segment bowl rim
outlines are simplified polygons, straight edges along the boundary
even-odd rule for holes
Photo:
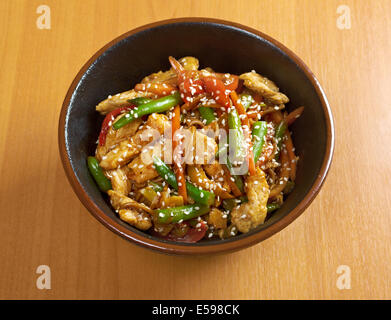
[[[234,22],[212,18],[196,17],[187,17],[162,20],[135,28],[113,39],[96,52],[82,67],[70,85],[62,105],[59,119],[58,134],[58,140],[60,156],[67,177],[74,191],[82,203],[94,217],[109,229],[118,235],[138,245],[164,253],[174,254],[191,255],[212,254],[236,251],[257,244],[283,229],[296,219],[311,203],[319,192],[327,176],[332,160],[334,149],[335,140],[333,116],[326,96],[316,77],[301,59],[289,49],[273,38],[253,28]],[[297,64],[311,82],[321,102],[326,121],[327,137],[325,155],[319,173],[305,197],[285,216],[265,229],[245,237],[232,241],[199,246],[192,246],[171,242],[163,242],[143,236],[126,228],[106,215],[87,194],[79,182],[73,170],[68,156],[65,138],[65,129],[66,117],[72,95],[83,75],[94,61],[109,48],[125,38],[147,29],[174,23],[208,23],[237,28],[256,35],[270,42],[286,54]]]

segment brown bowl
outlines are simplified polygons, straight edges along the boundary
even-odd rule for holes
[[[324,181],[331,163],[334,146],[334,131],[331,111],[325,95],[316,78],[300,58],[280,43],[261,32],[239,24],[215,19],[197,18],[184,18],[163,21],[147,25],[128,32],[110,42],[92,56],[75,77],[64,100],[59,121],[59,149],[64,168],[72,187],[83,204],[99,221],[115,233],[132,242],[145,247],[167,253],[184,254],[204,254],[228,252],[251,246],[269,237],[287,226],[305,210],[318,193]],[[291,110],[299,106],[305,106],[305,112],[292,126],[294,144],[300,160],[298,164],[296,187],[287,198],[282,207],[269,218],[264,224],[249,232],[226,240],[206,240],[193,244],[178,243],[162,240],[138,230],[120,220],[111,207],[106,196],[100,192],[89,173],[86,164],[86,158],[94,152],[102,118],[95,110],[95,105],[110,94],[124,91],[132,87],[146,75],[169,68],[167,59],[170,55],[178,57],[189,55],[197,57],[202,66],[210,66],[216,71],[240,74],[254,69],[276,82],[282,92],[286,93],[291,100],[286,109]]]

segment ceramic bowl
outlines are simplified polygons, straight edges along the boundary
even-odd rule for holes
[[[92,56],[75,77],[64,100],[59,121],[59,149],[65,172],[76,194],[87,209],[104,225],[110,230],[133,243],[165,253],[186,254],[195,255],[228,252],[251,246],[267,238],[286,227],[306,209],[318,193],[325,179],[331,163],[334,145],[334,131],[331,111],[324,93],[319,83],[313,74],[300,58],[280,43],[259,31],[236,23],[206,18],[183,18],[163,21],[143,26],[123,34],[106,45]],[[239,74],[253,70],[273,80],[291,100],[287,105],[288,111],[300,106],[305,106],[304,114],[291,126],[296,153],[300,158],[297,170],[296,186],[281,208],[277,211],[263,224],[248,233],[225,240],[204,240],[194,244],[176,243],[162,240],[139,230],[120,220],[110,205],[107,196],[99,191],[88,171],[86,164],[86,158],[94,153],[103,117],[95,111],[95,105],[109,95],[128,90],[148,74],[169,68],[168,55],[178,57],[190,55],[197,57],[202,67],[209,66],[219,72]]]

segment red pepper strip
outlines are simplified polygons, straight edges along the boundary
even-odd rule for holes
[[[102,146],[105,144],[107,133],[109,130],[113,121],[114,121],[116,117],[125,111],[129,111],[135,107],[135,105],[129,105],[131,106],[121,107],[116,109],[107,114],[104,120],[103,120],[101,129],[99,137],[99,145]]]
[[[166,236],[162,236],[158,233],[156,231],[152,231],[152,234],[158,237],[163,239],[177,242],[194,243],[200,241],[205,236],[206,232],[208,229],[207,223],[203,221],[199,221],[201,225],[200,228],[196,228],[190,227],[186,234],[184,236],[180,237],[175,236],[171,234],[171,233]],[[188,222],[183,222],[183,223],[188,225]]]
[[[191,70],[185,70],[181,64],[174,58],[170,56],[169,60],[172,67],[177,74],[178,78],[178,85],[181,93],[181,97],[187,105],[192,102],[194,97],[205,92],[210,93],[217,103],[228,109],[231,105],[229,97],[229,92],[237,89],[239,82],[239,78],[235,75],[230,75],[227,77],[223,74],[217,74],[200,78],[199,72]]]
[[[192,99],[189,99],[200,94],[204,92],[203,83],[204,82],[200,79],[187,78],[179,85],[180,90],[184,95],[185,96],[184,100],[187,102],[192,102]]]
[[[254,158],[252,150],[252,146],[250,128],[249,120],[245,109],[242,104],[241,104],[235,91],[232,91],[230,94],[232,100],[237,111],[239,115],[243,115],[245,116],[241,119],[243,130],[243,132],[245,139],[249,145],[248,152],[247,156],[248,156],[249,171],[250,175],[255,175],[256,173]]]
[[[233,91],[237,89],[239,84],[239,77],[235,75],[229,74],[216,73],[217,76],[222,80],[224,84],[226,89]]]
[[[219,104],[227,109],[228,109],[231,105],[226,86],[224,85],[223,81],[218,78],[214,76],[207,76],[203,78],[204,86],[206,92],[211,94],[215,101]]]
[[[193,97],[194,97],[204,92],[203,83],[199,76],[198,72],[193,70],[185,70],[181,64],[174,58],[170,56],[169,61],[172,67],[177,74],[178,80],[178,86],[181,93],[181,97],[183,101],[187,104],[193,102]]]

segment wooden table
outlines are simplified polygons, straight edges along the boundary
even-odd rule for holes
[[[391,81],[391,1],[328,0],[320,1],[257,1],[169,0],[118,1],[2,0],[0,4],[0,41],[2,49],[0,56],[0,175],[1,179],[0,194],[0,298],[65,299],[277,299],[314,299],[391,298],[391,190],[391,125],[390,87]],[[59,157],[57,141],[58,116],[64,96],[73,78],[89,57],[110,40],[131,29],[153,21],[184,16],[205,16],[234,21],[258,29],[275,38],[297,53],[309,66],[318,78],[326,92],[334,114],[336,129],[336,147],[331,171],[321,193],[301,217],[281,232],[260,244],[233,254],[199,258],[167,256],[134,246],[109,231],[91,216],[78,200],[66,179]],[[51,290],[39,290],[36,286],[38,265],[49,265],[51,272]],[[41,13],[36,10],[42,3],[50,7],[51,29],[38,29],[36,22]],[[338,285],[338,277],[347,275],[351,276],[350,290]],[[345,19],[350,10],[351,24]],[[336,273],[339,267],[344,268],[341,274]]]

